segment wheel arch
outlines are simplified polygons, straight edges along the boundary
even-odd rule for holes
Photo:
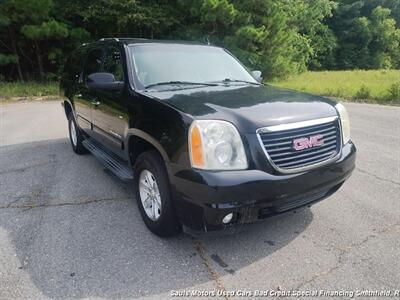
[[[131,164],[134,165],[137,157],[142,153],[146,151],[153,150],[157,151],[166,163],[169,163],[170,159],[167,153],[163,147],[157,140],[147,133],[141,130],[137,129],[130,129],[126,137],[127,153],[129,157]]]
[[[63,105],[66,117],[68,118],[68,116],[71,112],[75,117],[75,113],[74,110],[72,103],[68,100],[64,100],[63,103]]]

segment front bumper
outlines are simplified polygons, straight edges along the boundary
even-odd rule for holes
[[[170,165],[170,180],[177,213],[182,224],[194,230],[206,230],[204,231],[223,229],[238,224],[251,223],[268,217],[313,204],[333,194],[351,174],[355,167],[356,147],[350,142],[343,147],[340,158],[331,164],[305,172],[290,175],[272,174],[256,169],[250,170],[213,172],[191,169],[183,169],[176,165]],[[233,220],[227,225],[223,224],[222,219],[232,211],[234,215]]]

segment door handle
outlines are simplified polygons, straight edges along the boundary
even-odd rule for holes
[[[91,104],[95,106],[98,106],[102,103],[99,101],[92,101]]]

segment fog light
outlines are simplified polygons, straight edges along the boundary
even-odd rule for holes
[[[224,224],[228,224],[232,219],[233,217],[233,213],[230,213],[228,214],[224,217],[222,221]]]

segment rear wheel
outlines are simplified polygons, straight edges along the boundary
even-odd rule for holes
[[[135,162],[134,170],[135,198],[144,222],[150,231],[157,235],[162,237],[171,236],[177,233],[182,229],[176,217],[175,212],[170,193],[170,187],[164,161],[155,151],[149,151],[140,155]]]
[[[69,133],[71,144],[72,147],[75,153],[80,154],[84,154],[88,152],[86,148],[83,146],[82,142],[84,138],[81,131],[77,125],[74,117],[72,113],[71,112],[68,116]]]

